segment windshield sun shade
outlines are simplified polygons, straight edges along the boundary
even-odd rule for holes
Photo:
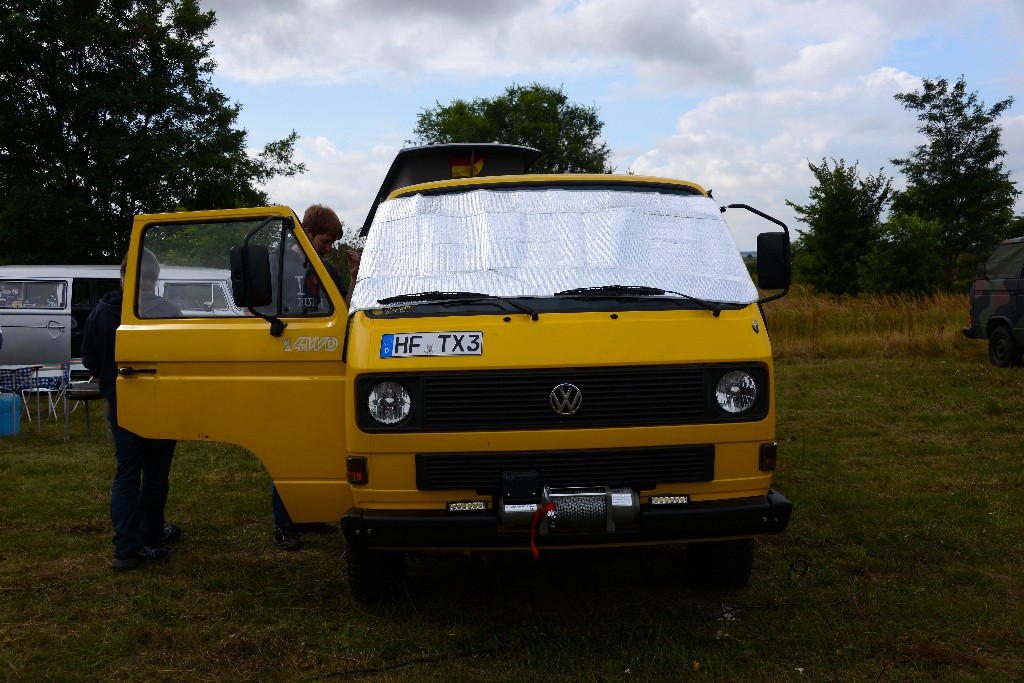
[[[352,300],[352,310],[378,308],[380,299],[423,291],[470,291],[505,297],[549,297],[564,290],[609,285],[647,286],[716,302],[747,304],[758,300],[757,292],[716,203],[708,197],[661,192],[614,189],[549,188],[477,189],[465,192],[401,197],[381,203],[369,234]]]

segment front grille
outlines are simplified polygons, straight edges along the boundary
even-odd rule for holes
[[[454,430],[535,429],[659,425],[701,420],[705,413],[704,371],[698,369],[675,367],[632,367],[628,368],[587,368],[509,372],[454,373],[427,377],[424,382],[424,428],[435,430]],[[561,383],[569,383],[579,388],[583,397],[579,412],[570,416],[557,415],[551,408],[549,398],[552,388]]]
[[[650,489],[659,484],[710,481],[714,478],[714,445],[688,445],[683,446],[552,451],[443,453],[421,453],[416,455],[417,488],[421,490],[471,489],[487,493],[498,493],[502,480],[502,472],[537,470],[541,485],[558,486],[628,486],[637,490]]]
[[[683,365],[626,366],[514,370],[367,374],[359,377],[357,386],[359,426],[369,432],[396,431],[468,432],[664,426],[713,422],[760,420],[765,416],[768,404],[768,375],[764,366],[755,364],[701,366]],[[738,417],[725,414],[716,407],[710,391],[723,373],[735,369],[743,369],[755,375],[761,390],[758,403],[747,413]],[[365,397],[376,382],[393,381],[403,384],[412,396],[412,413],[404,422],[384,426],[370,418]],[[552,408],[550,398],[554,388],[562,384],[571,384],[580,390],[582,401],[577,411],[570,415],[561,415]]]

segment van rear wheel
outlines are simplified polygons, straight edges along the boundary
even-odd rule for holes
[[[993,329],[989,337],[988,349],[990,361],[994,366],[1003,368],[1021,365],[1021,350],[1014,340],[1011,329],[1003,324]]]
[[[349,544],[346,550],[346,573],[350,591],[356,600],[363,603],[375,603],[391,599],[397,596],[400,588],[404,583],[406,575],[405,553],[400,551],[368,550],[364,548],[356,548]]]
[[[692,543],[687,545],[687,554],[690,564],[691,576],[700,587],[710,588],[739,589],[748,585],[752,570],[754,555],[754,539],[735,540]]]

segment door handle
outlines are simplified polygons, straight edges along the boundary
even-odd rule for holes
[[[135,369],[129,366],[119,368],[118,374],[122,376],[129,376],[139,374],[156,374],[157,370],[155,368]]]
[[[21,326],[13,324],[10,325],[11,328],[20,327],[27,329],[37,329],[56,330],[58,334],[64,332],[65,326],[57,321],[51,320],[45,325],[40,324],[38,325],[21,325]]]

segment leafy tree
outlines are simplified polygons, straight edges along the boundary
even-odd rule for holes
[[[305,166],[292,162],[296,133],[267,145],[256,157],[246,153],[246,131],[234,128],[240,108],[211,85],[212,61],[207,33],[216,21],[213,12],[201,12],[197,0],[4,0],[0,5],[0,200],[0,263],[116,262],[126,249],[132,217],[137,213],[232,207],[267,203],[267,196],[256,187],[275,176],[302,173]]]
[[[858,263],[859,281],[863,291],[879,293],[915,292],[921,294],[933,294],[946,286],[946,280],[940,250],[939,238],[942,228],[938,223],[922,219],[916,215],[908,216],[893,213],[888,221],[880,226],[878,238],[869,251]]]
[[[500,95],[492,99],[478,98],[470,102],[458,98],[448,105],[437,104],[433,109],[424,109],[418,116],[414,143],[423,144],[466,142],[496,142],[529,146],[540,150],[545,155],[532,166],[531,171],[543,173],[609,173],[614,170],[608,163],[611,151],[601,139],[603,124],[595,107],[586,107],[571,103],[563,90],[534,83],[529,86],[511,85]]]
[[[952,87],[945,79],[923,80],[921,90],[894,96],[906,109],[916,112],[920,125],[918,129],[927,139],[927,143],[917,146],[906,158],[890,160],[906,175],[908,188],[893,199],[893,212],[905,215],[915,214],[940,226],[939,245],[948,286],[956,280],[958,259],[964,254],[985,253],[1008,234],[1013,218],[1013,205],[1019,193],[1002,164],[1001,128],[996,124],[997,118],[1013,104],[1013,98],[1009,97],[986,109],[976,92],[969,93],[962,76]],[[970,273],[973,277],[973,264],[968,264]]]
[[[799,205],[787,200],[786,204],[794,209],[800,221],[809,226],[807,231],[797,230],[800,234],[794,245],[794,270],[800,280],[822,291],[838,294],[854,294],[861,290],[857,264],[871,249],[878,236],[879,218],[891,197],[891,181],[881,173],[863,179],[859,176],[857,165],[847,166],[845,160],[832,161],[832,168],[824,158],[820,165],[807,162],[818,183],[810,191],[810,204]]]

